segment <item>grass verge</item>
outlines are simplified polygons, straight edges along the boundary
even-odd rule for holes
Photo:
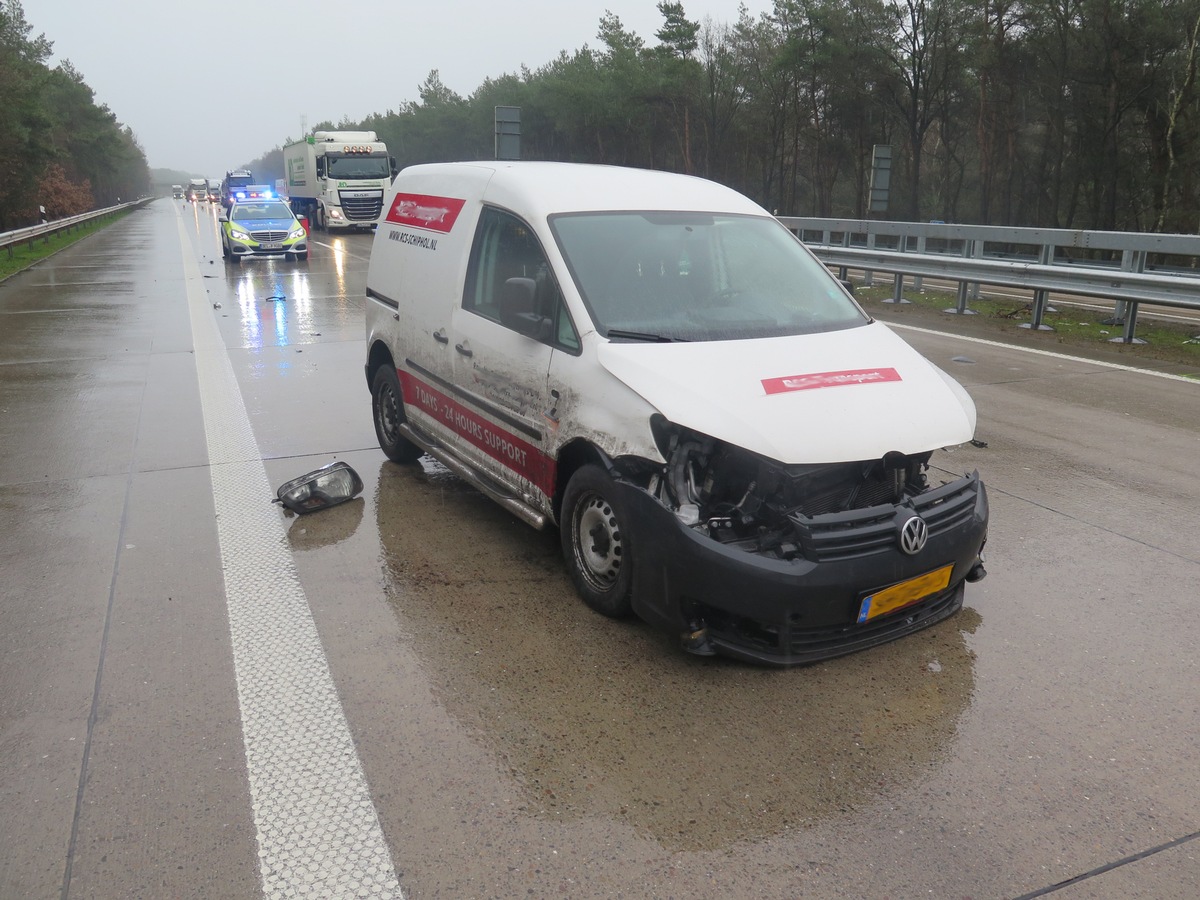
[[[1042,321],[1053,331],[1036,331],[1027,327],[1032,319],[1032,302],[1018,299],[979,298],[968,302],[972,315],[950,314],[945,311],[956,307],[957,298],[953,292],[927,288],[920,291],[906,289],[901,295],[907,304],[884,303],[894,296],[892,284],[878,284],[868,287],[856,283],[855,295],[869,311],[891,320],[919,319],[923,325],[940,320],[944,330],[998,337],[1061,352],[1070,351],[1091,356],[1122,356],[1127,361],[1139,359],[1154,360],[1200,368],[1200,320],[1189,323],[1159,318],[1139,311],[1135,336],[1146,343],[1111,343],[1124,334],[1124,325],[1105,322],[1113,316],[1113,307],[1101,310],[1059,303],[1053,312],[1046,312]]]

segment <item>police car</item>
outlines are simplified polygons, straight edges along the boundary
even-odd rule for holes
[[[222,252],[225,260],[239,263],[243,257],[268,255],[307,260],[309,253],[307,232],[286,203],[271,196],[234,200],[227,213],[220,214]]]
[[[710,181],[662,172],[557,163],[491,161],[413,166],[392,183],[367,270],[366,373],[379,445],[392,461],[404,463],[428,454],[534,527],[557,527],[569,575],[583,601],[607,616],[636,615],[677,637],[685,651],[783,665],[812,662],[892,640],[945,619],[962,607],[966,583],[983,579],[989,503],[978,472],[944,476],[931,462],[935,450],[971,440],[977,415],[967,391],[861,308],[841,283],[780,222],[748,198]]]

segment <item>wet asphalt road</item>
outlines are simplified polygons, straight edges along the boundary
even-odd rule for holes
[[[978,446],[939,453],[935,464],[954,473],[979,468],[990,489],[989,578],[969,588],[963,613],[901,642],[808,668],[778,671],[685,656],[657,631],[596,616],[572,596],[554,536],[532,531],[434,465],[395,467],[376,449],[363,373],[363,292],[370,236],[319,236],[309,263],[260,260],[229,267],[221,261],[214,209],[162,200],[0,286],[0,897],[246,897],[288,895],[279,876],[307,877],[312,896],[383,896],[397,882],[407,897],[919,897],[1193,898],[1200,895],[1200,616],[1200,383],[904,328],[903,335],[968,386],[979,407]],[[291,870],[259,872],[264,833],[308,835],[309,821],[272,821],[271,798],[312,792],[302,772],[280,774],[263,795],[248,759],[256,679],[236,674],[235,572],[254,568],[261,535],[278,533],[289,571],[301,589],[359,761],[396,881],[338,874],[344,850],[307,849]],[[367,484],[362,499],[305,519],[284,516],[266,491],[241,504],[268,525],[234,532],[212,447],[221,436],[208,395],[212,359],[226,366],[250,427],[255,467],[272,486],[336,458],[351,462]],[[264,642],[276,644],[298,694],[306,692],[310,660],[270,627]],[[322,751],[327,732],[298,728],[295,741]]]

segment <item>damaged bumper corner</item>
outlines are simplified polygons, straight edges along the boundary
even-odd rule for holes
[[[931,525],[929,539],[919,554],[902,553],[891,522],[902,522],[915,512],[910,504],[833,513],[805,520],[797,529],[803,554],[791,559],[780,559],[724,544],[687,525],[644,490],[628,482],[620,482],[635,534],[633,606],[639,616],[659,628],[680,635],[685,650],[702,655],[719,654],[753,662],[784,666],[811,663],[885,643],[944,620],[962,608],[965,582],[984,578],[982,551],[987,535],[988,509],[986,491],[976,473],[945,486],[930,498],[930,508],[917,510]],[[861,621],[864,598],[933,573],[951,566],[948,583],[893,610]],[[952,520],[937,521],[950,506],[956,510]]]

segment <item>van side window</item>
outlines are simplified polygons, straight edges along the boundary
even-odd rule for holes
[[[547,342],[577,354],[581,346],[577,333],[567,313],[561,293],[540,244],[530,228],[515,216],[495,208],[485,208],[481,215],[470,257],[463,299],[463,308],[499,323],[499,300],[505,282],[513,277],[529,278],[535,281],[535,306],[538,313],[551,319],[551,326]]]

